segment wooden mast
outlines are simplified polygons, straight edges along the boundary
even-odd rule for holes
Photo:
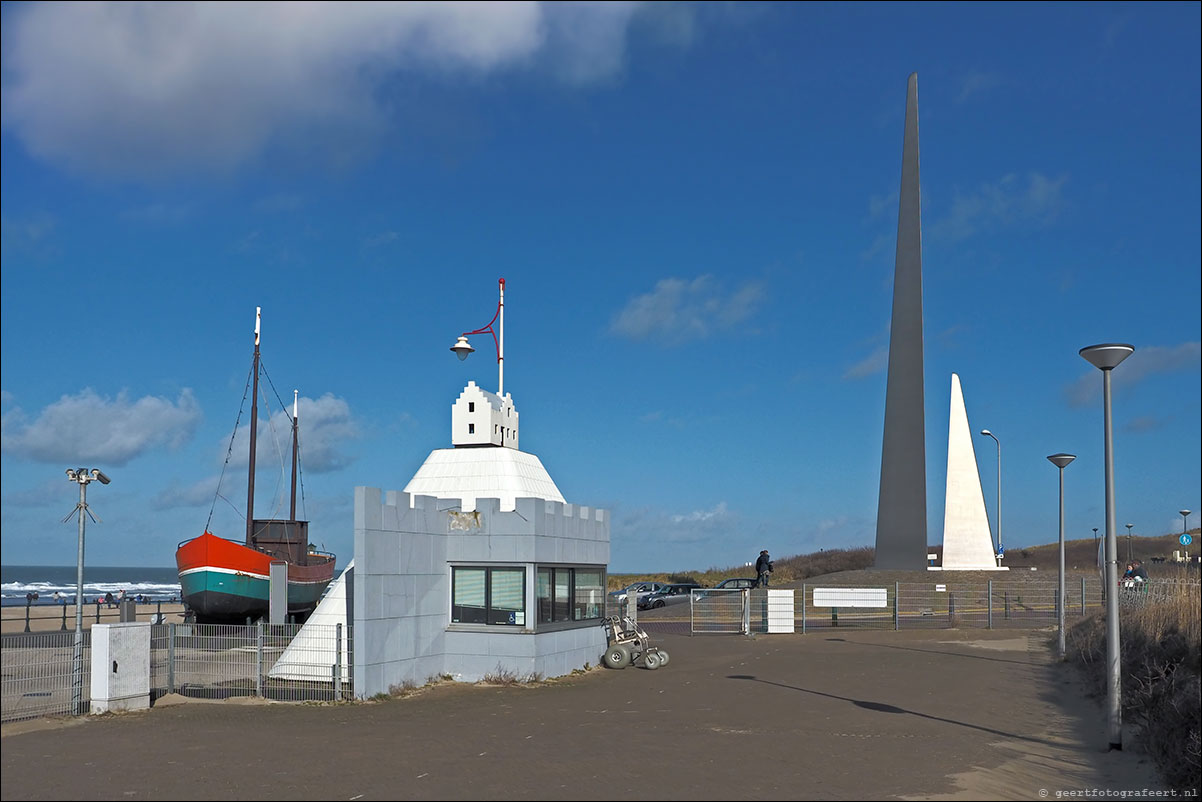
[[[258,413],[257,406],[260,357],[260,325],[261,307],[256,307],[256,319],[254,335],[253,378],[253,389],[251,413],[249,447],[248,482],[247,513],[247,528],[246,545],[253,548],[254,522],[254,498],[257,434],[257,421]]]
[[[294,404],[292,420],[292,458],[291,491],[290,521],[296,522],[296,498],[298,463],[298,390],[294,390]]]

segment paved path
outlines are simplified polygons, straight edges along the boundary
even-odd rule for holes
[[[202,703],[160,704],[146,712],[91,717],[72,723],[36,722],[4,726],[0,789],[3,799],[319,799],[323,800],[506,799],[1041,799],[1040,788],[1054,792],[1106,787],[1117,791],[1159,788],[1150,767],[1132,751],[1105,752],[1104,716],[1098,703],[1083,699],[1069,668],[1047,662],[1047,632],[937,630],[909,632],[856,631],[772,636],[657,636],[652,639],[671,653],[671,664],[657,671],[596,669],[544,685],[502,687],[438,685],[404,699],[336,705]]]

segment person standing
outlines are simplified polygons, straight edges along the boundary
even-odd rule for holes
[[[761,551],[756,563],[757,581],[757,587],[768,587],[769,583],[769,576],[773,569],[773,564],[766,549]]]

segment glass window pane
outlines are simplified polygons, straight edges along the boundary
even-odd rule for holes
[[[453,592],[452,623],[487,623],[488,619],[486,606],[485,587],[486,568],[453,568],[452,578]]]
[[[572,617],[576,620],[601,618],[604,610],[604,591],[602,583],[602,574],[601,570],[585,569],[575,569],[575,594]]]
[[[559,621],[571,620],[570,611],[570,589],[571,569],[556,569],[554,573],[554,620]]]
[[[537,570],[536,589],[536,594],[538,609],[538,621],[543,623],[552,621],[551,614],[551,569],[541,568]]]
[[[525,626],[524,607],[524,584],[525,572],[521,569],[491,569],[490,587],[491,595],[491,605],[489,623]]]

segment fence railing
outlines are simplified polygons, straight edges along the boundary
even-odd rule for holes
[[[301,632],[301,625],[237,625],[167,624],[151,626],[150,653],[150,697],[152,702],[171,692],[194,698],[222,699],[243,696],[256,696],[279,701],[335,701],[354,697],[351,664],[353,649],[349,627],[311,625]],[[73,700],[74,631],[49,633],[13,634],[3,636],[3,678],[0,687],[0,720],[5,722],[40,717],[77,714]],[[84,631],[82,709],[85,713],[90,705],[91,630]]]
[[[994,581],[975,583],[882,583],[878,585],[839,586],[805,584],[792,590],[794,598],[794,633],[842,627],[888,629],[1042,627],[1058,622],[1058,582]],[[736,590],[694,589],[688,604],[639,614],[642,627],[661,632],[678,631],[685,622],[692,634],[769,632],[767,596],[765,589]],[[1076,576],[1066,583],[1063,602],[1066,620],[1073,620],[1104,609],[1105,595],[1098,580]],[[1149,583],[1138,590],[1118,588],[1120,604],[1129,605],[1174,598],[1186,591],[1198,594],[1199,582],[1164,580]]]

